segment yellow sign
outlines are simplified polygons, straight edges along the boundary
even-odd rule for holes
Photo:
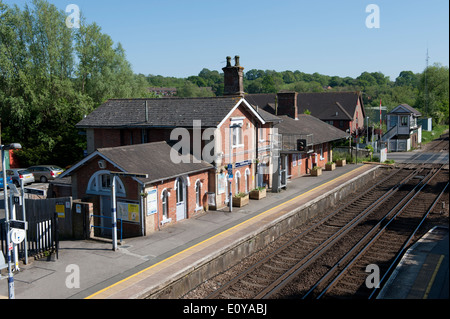
[[[65,218],[65,205],[63,204],[56,204],[55,206],[55,210],[58,216],[58,218]]]
[[[126,220],[132,222],[139,222],[139,204],[135,204],[123,202],[117,202],[117,217],[123,220]]]

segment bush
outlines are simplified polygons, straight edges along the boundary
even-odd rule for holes
[[[235,195],[234,196],[234,197],[239,198],[241,198],[247,196],[247,194],[242,192],[239,193]]]

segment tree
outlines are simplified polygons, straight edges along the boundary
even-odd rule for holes
[[[395,83],[396,86],[406,86],[417,87],[418,83],[419,75],[414,74],[412,71],[401,71],[398,77],[396,78]]]
[[[261,93],[276,93],[277,91],[276,87],[275,86],[275,82],[272,76],[270,75],[265,75],[262,80],[261,85],[261,89],[262,89]]]
[[[449,68],[436,63],[434,65],[430,66],[421,74],[419,82],[419,91],[415,106],[422,111],[425,116],[431,116],[435,124],[449,123]]]
[[[78,31],[65,27],[66,14],[44,0],[33,0],[31,5],[25,5],[23,11],[16,6],[12,8],[0,2],[0,113],[2,121],[2,140],[8,142],[20,142],[24,149],[16,153],[23,166],[47,163],[66,166],[81,158],[86,141],[85,136],[81,136],[75,126],[82,118],[106,99],[118,97],[139,97],[150,96],[145,78],[134,75],[126,58],[125,51],[120,44],[113,47],[113,42],[109,36],[102,33],[100,28],[95,23],[88,25],[84,22]]]

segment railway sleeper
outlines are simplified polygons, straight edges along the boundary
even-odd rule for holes
[[[290,269],[285,267],[281,268],[267,263],[263,265],[264,267],[268,268],[277,272],[284,272],[288,269]],[[274,274],[272,273],[271,273],[272,275]]]

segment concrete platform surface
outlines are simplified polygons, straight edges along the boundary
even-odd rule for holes
[[[378,299],[449,299],[449,229],[444,227],[435,227],[426,234],[407,251],[404,256],[384,287],[378,295]]]

